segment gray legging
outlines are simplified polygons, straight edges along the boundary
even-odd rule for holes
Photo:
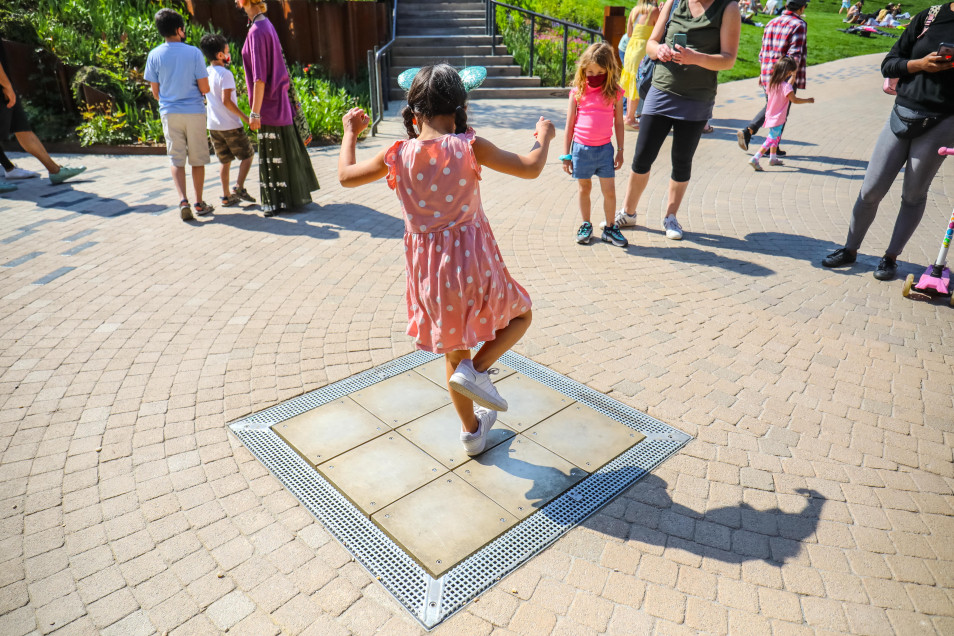
[[[919,138],[905,140],[899,139],[891,132],[888,122],[881,132],[868,165],[860,192],[854,206],[848,235],[845,246],[848,250],[858,251],[868,230],[875,218],[879,204],[887,193],[901,169],[905,168],[903,180],[900,209],[886,254],[896,257],[900,254],[918,226],[925,210],[928,189],[944,158],[937,153],[940,146],[954,146],[954,115],[947,117]]]

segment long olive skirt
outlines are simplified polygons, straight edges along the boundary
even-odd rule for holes
[[[319,189],[319,184],[309,157],[301,139],[294,125],[284,126],[268,126],[262,125],[259,134],[259,174],[262,207],[269,212],[296,208],[306,205],[312,201],[311,192]]]

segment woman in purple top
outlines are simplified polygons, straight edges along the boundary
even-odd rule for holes
[[[274,216],[278,211],[304,206],[312,201],[311,192],[320,188],[302,139],[293,123],[293,108],[289,95],[290,80],[276,31],[264,14],[267,8],[264,0],[236,0],[236,5],[245,11],[250,21],[250,27],[242,52],[251,111],[249,115],[249,128],[258,131],[261,199],[266,216]]]

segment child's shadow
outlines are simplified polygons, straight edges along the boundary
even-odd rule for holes
[[[586,498],[609,492],[610,498],[604,502],[595,502],[604,511],[582,524],[622,540],[634,540],[666,547],[671,547],[730,563],[761,560],[773,565],[780,565],[801,553],[802,543],[815,533],[826,498],[815,490],[801,489],[795,491],[806,499],[801,510],[790,512],[775,508],[759,510],[744,502],[734,506],[716,506],[698,511],[674,502],[667,491],[668,485],[663,479],[635,466],[589,475],[589,482],[579,485],[589,474],[575,466],[566,473],[553,466],[539,465],[513,457],[516,437],[512,437],[493,449],[475,458],[474,462],[487,466],[493,466],[510,475],[533,483],[524,495],[530,505],[559,526],[572,526],[578,518],[576,502],[584,506],[590,503]],[[621,496],[632,502],[632,506],[603,506]],[[568,490],[570,496],[552,506],[546,506]],[[611,523],[607,523],[607,510],[619,511]],[[626,491],[613,496],[622,486]],[[627,482],[640,480],[626,488]]]

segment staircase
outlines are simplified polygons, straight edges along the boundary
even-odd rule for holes
[[[487,68],[487,77],[480,88],[470,92],[470,99],[489,98],[522,98],[566,96],[569,89],[542,87],[540,77],[521,77],[521,69],[507,53],[501,37],[497,35],[496,56],[491,51],[491,36],[487,36],[485,3],[477,1],[449,2],[445,0],[410,0],[398,2],[397,34],[392,53],[389,96],[390,100],[403,100],[406,94],[397,84],[397,76],[406,69],[445,61],[456,68],[477,65]]]

